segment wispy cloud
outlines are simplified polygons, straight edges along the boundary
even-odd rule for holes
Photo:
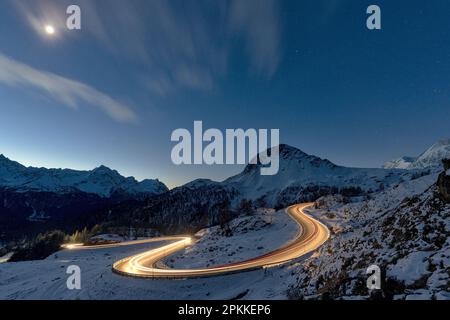
[[[119,58],[141,63],[143,83],[152,93],[164,96],[183,89],[205,91],[213,89],[219,79],[226,76],[231,56],[247,60],[251,73],[270,79],[277,70],[282,57],[280,42],[281,34],[279,2],[275,0],[225,0],[221,1],[199,0],[195,1],[161,0],[135,0],[131,1],[117,0],[78,0],[77,4],[82,8],[82,35],[89,35],[101,43],[108,50]],[[61,8],[70,4],[71,0],[42,0],[38,1],[27,1],[27,5],[17,5],[27,21],[36,29],[43,28],[39,26],[45,19],[59,21],[55,9],[64,12]],[[241,49],[240,41],[244,43],[244,50]]]
[[[253,68],[257,73],[265,76],[270,77],[275,73],[281,60],[280,37],[281,29],[278,5],[276,0],[233,0],[230,7],[229,26],[232,31],[239,35],[242,35],[246,41],[246,50]]]
[[[81,102],[100,108],[104,112],[113,119],[120,122],[133,122],[137,121],[137,117],[130,107],[120,103],[109,96],[83,83],[73,80],[48,72],[36,69],[25,64],[12,59],[0,53],[0,83],[12,86],[28,87],[37,89],[47,94],[56,100],[73,109],[77,109]]]
[[[164,96],[182,89],[205,91],[212,89],[217,78],[225,74],[229,47],[226,42],[225,11],[218,5],[209,1],[199,1],[187,3],[166,0],[138,1],[129,2],[118,0],[110,0],[107,7],[98,6],[96,2],[88,1],[82,2],[82,7],[85,14],[86,30],[92,30],[92,35],[114,53],[123,58],[142,62],[145,84],[153,93]]]

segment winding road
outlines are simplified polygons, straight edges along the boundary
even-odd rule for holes
[[[93,249],[146,243],[164,241],[171,241],[171,243],[118,261],[112,265],[113,271],[122,275],[145,278],[167,278],[171,279],[203,277],[220,275],[270,267],[284,263],[300,257],[317,249],[329,238],[330,234],[328,229],[325,225],[306,214],[304,210],[312,206],[314,203],[305,203],[288,207],[286,210],[290,217],[299,224],[301,230],[297,238],[282,247],[278,249],[258,257],[235,263],[201,269],[174,269],[164,268],[159,266],[161,260],[185,248],[193,243],[192,238],[183,236],[175,237],[165,237],[134,241],[116,244],[111,244],[95,246],[82,246],[82,244],[73,244],[64,246],[67,249]]]

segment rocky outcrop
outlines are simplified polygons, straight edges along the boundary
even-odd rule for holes
[[[449,203],[450,203],[450,175],[447,175],[450,169],[450,159],[445,159],[443,160],[442,160],[444,168],[444,172],[441,173],[438,178],[437,184],[439,196],[444,202]]]

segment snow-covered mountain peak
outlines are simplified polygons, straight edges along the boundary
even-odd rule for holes
[[[279,150],[279,170],[277,174],[272,176],[267,176],[261,175],[260,169],[260,164],[255,165],[249,164],[241,173],[226,180],[222,183],[227,187],[231,187],[238,191],[248,199],[257,199],[264,196],[268,203],[274,204],[282,199],[290,197],[295,198],[304,191],[309,189],[314,190],[321,188],[335,188],[340,189],[356,187],[366,190],[375,190],[381,187],[381,185],[388,185],[400,181],[401,177],[405,172],[396,170],[348,168],[336,165],[328,160],[320,158],[316,156],[307,154],[299,149],[288,145],[280,145]]]
[[[339,167],[328,160],[320,158],[314,155],[310,155],[295,147],[285,144],[281,144],[279,147],[279,170],[278,174],[272,177],[278,180],[291,181],[292,177],[301,176],[303,177],[308,176],[313,176],[321,173],[322,169],[327,170]],[[260,175],[262,179],[268,179],[272,176],[261,176],[259,168],[262,164],[248,164],[242,173],[236,176],[230,178],[226,181],[248,180],[250,175],[257,179]],[[268,150],[269,155],[273,150]]]
[[[402,158],[387,162],[382,168],[391,169],[393,168],[398,169],[423,169],[436,167],[441,168],[441,161],[446,158],[450,158],[450,139],[442,139],[435,143],[417,158],[409,157],[402,157]]]
[[[90,175],[92,176],[101,177],[107,177],[111,179],[119,180],[123,179],[123,176],[120,175],[118,171],[111,169],[103,165],[100,166],[92,170]]]
[[[102,197],[109,197],[116,192],[125,193],[131,195],[142,194],[146,193],[151,194],[160,194],[168,190],[164,184],[157,180],[146,180],[139,182],[133,177],[124,177],[117,171],[102,165],[90,171],[85,171],[66,169],[54,169],[26,167],[17,162],[10,160],[4,156],[0,156],[0,187],[10,188],[19,191],[40,191],[62,193],[77,191],[96,194]]]
[[[1,184],[2,178],[6,175],[13,175],[24,170],[26,170],[26,167],[15,161],[11,160],[2,154],[1,156],[0,154],[0,182]]]
[[[114,170],[113,170],[108,167],[107,167],[104,165],[100,165],[100,166],[94,169],[93,168],[93,172],[101,172],[99,173],[108,172],[106,173],[113,172],[118,172]]]
[[[417,160],[413,163],[412,168],[417,169],[429,167],[441,166],[441,161],[446,158],[450,158],[450,139],[445,139],[437,142],[427,150],[423,154],[419,156]]]
[[[279,147],[279,152],[280,158],[287,158],[292,159],[290,158],[299,157],[297,158],[308,156],[308,154],[307,154],[301,150],[292,146],[285,144],[280,144]]]
[[[10,159],[3,154],[0,154],[0,164],[2,165],[7,164],[11,165],[12,164],[18,164],[18,163]]]
[[[287,161],[291,162],[293,161],[302,162],[306,162],[316,167],[327,167],[332,168],[337,166],[328,160],[320,158],[316,156],[308,154],[299,149],[286,144],[280,144],[279,149],[280,163]]]

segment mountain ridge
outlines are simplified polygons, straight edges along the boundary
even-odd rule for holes
[[[19,192],[34,191],[39,191],[60,193],[81,192],[96,194],[105,198],[111,197],[114,193],[118,192],[131,195],[144,194],[160,194],[168,191],[168,187],[157,179],[146,179],[138,182],[134,177],[124,177],[117,171],[103,165],[88,171],[80,170],[66,169],[27,167],[1,154],[0,157],[0,187],[8,188]]]

